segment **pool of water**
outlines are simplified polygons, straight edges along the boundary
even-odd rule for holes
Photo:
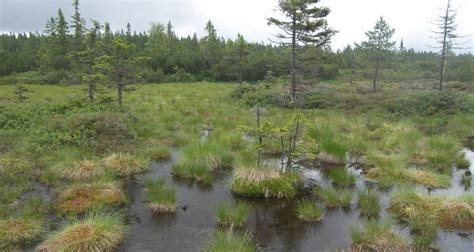
[[[204,187],[188,181],[175,180],[171,175],[171,166],[176,159],[176,152],[171,160],[153,163],[149,172],[126,181],[125,185],[131,201],[129,212],[131,228],[128,238],[122,246],[120,251],[201,251],[209,236],[217,226],[214,212],[214,208],[217,203],[223,201],[244,201],[252,206],[251,214],[246,224],[245,228],[250,231],[261,250],[266,251],[331,251],[337,248],[346,248],[351,245],[350,230],[351,226],[360,226],[362,221],[354,200],[351,208],[346,210],[338,209],[326,212],[324,220],[315,224],[310,224],[299,221],[296,216],[295,209],[296,202],[303,197],[312,197],[304,193],[291,200],[272,200],[256,199],[250,200],[234,196],[230,191],[229,187],[231,172],[225,171],[217,175],[212,186]],[[145,179],[163,176],[167,178],[168,184],[176,187],[178,209],[175,215],[153,215],[146,206],[143,187]],[[442,251],[474,251],[474,234],[470,231],[453,231],[439,230],[437,244]],[[305,179],[305,187],[324,186],[330,183],[324,173],[316,168],[300,167],[299,171]],[[453,175],[453,188],[432,191],[433,194],[456,195],[473,192],[472,188],[467,189],[459,185],[461,171],[455,171]],[[380,218],[386,218],[389,214],[384,210],[388,207],[390,191],[380,191],[383,210]],[[409,239],[410,234],[409,227],[399,222],[396,226],[398,232]],[[356,184],[357,190],[375,186],[365,181],[360,176]],[[474,164],[474,153],[465,149],[468,159]],[[356,173],[361,173],[353,168],[347,167]],[[474,170],[474,165],[469,168]]]

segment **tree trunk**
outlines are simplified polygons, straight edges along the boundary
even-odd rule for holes
[[[449,9],[450,7],[449,2],[448,0],[448,5],[446,10],[446,14],[444,18],[444,22],[443,41],[442,50],[441,61],[440,72],[439,89],[442,90],[443,88],[443,83],[446,71],[446,63],[447,35],[448,24],[449,14]]]
[[[291,54],[291,92],[290,96],[292,101],[296,101],[296,20],[297,19],[293,18],[292,37],[292,46],[291,44],[292,49]]]
[[[376,67],[374,75],[373,86],[373,91],[374,93],[377,92],[377,83],[378,75],[380,64],[379,59],[377,59],[376,63]]]

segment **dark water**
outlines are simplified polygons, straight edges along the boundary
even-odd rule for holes
[[[252,233],[261,250],[266,251],[332,251],[338,248],[346,248],[351,245],[350,230],[351,226],[360,226],[361,222],[354,198],[351,209],[347,210],[338,209],[331,211],[327,211],[323,221],[315,224],[308,224],[300,221],[296,218],[295,207],[297,200],[308,195],[301,195],[291,200],[249,200],[233,196],[229,189],[229,182],[232,171],[226,171],[216,176],[213,186],[209,187],[199,186],[193,183],[174,180],[170,173],[171,165],[175,158],[169,161],[153,163],[149,172],[126,182],[126,188],[132,201],[129,211],[131,216],[131,229],[128,238],[121,248],[121,251],[201,251],[211,232],[217,228],[213,206],[222,201],[245,201],[253,207],[245,228]],[[158,176],[165,176],[169,184],[174,186],[177,190],[177,198],[178,212],[173,215],[153,215],[144,202],[144,193],[143,186],[145,178],[153,178]],[[474,234],[470,231],[439,231],[437,245],[443,251],[474,251]],[[306,186],[323,186],[329,183],[323,172],[317,169],[309,169],[301,167],[300,171],[304,178]],[[466,190],[456,185],[452,189],[432,191],[433,194],[443,194],[458,195],[464,193],[472,193],[472,189]],[[388,206],[390,191],[381,191],[381,204],[385,210]],[[401,223],[395,226],[400,234],[409,239],[409,228]],[[362,189],[373,186],[359,178],[356,185],[357,189]],[[384,209],[381,214],[381,218],[388,218],[388,214]],[[458,183],[456,173],[453,177],[453,183]],[[187,211],[182,210],[182,206],[187,206]],[[473,155],[470,162],[474,163]],[[348,168],[358,173],[354,168]]]

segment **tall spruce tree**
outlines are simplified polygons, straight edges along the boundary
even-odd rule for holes
[[[238,34],[237,41],[236,39],[235,46],[235,51],[237,55],[238,62],[239,76],[239,83],[241,87],[242,85],[244,72],[245,64],[246,66],[248,60],[248,56],[250,53],[249,45],[243,36],[244,35]]]
[[[373,30],[365,33],[368,39],[357,46],[363,50],[368,58],[368,62],[373,65],[374,70],[373,81],[373,92],[377,92],[377,83],[380,69],[383,63],[385,63],[390,55],[394,52],[395,48],[396,41],[391,41],[391,39],[395,33],[395,29],[392,29],[384,19],[382,16],[377,21],[375,26]]]
[[[296,67],[297,51],[297,46],[301,44],[310,44],[319,47],[329,44],[331,37],[337,32],[329,27],[326,18],[330,14],[330,9],[326,7],[320,7],[316,6],[321,0],[279,0],[278,10],[284,14],[285,18],[286,19],[282,20],[272,17],[268,18],[268,24],[278,26],[283,32],[277,35],[277,37],[282,45],[291,45],[291,84],[290,97],[292,101],[296,101],[297,97],[296,92],[297,92],[296,75],[297,71]]]

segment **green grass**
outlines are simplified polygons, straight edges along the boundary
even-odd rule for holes
[[[328,187],[324,188],[321,188],[315,189],[314,194],[320,199],[321,199],[327,208],[335,208],[339,207],[346,208],[350,207],[352,199],[353,196],[351,191],[347,190],[340,189],[336,189],[332,187]]]
[[[351,187],[355,185],[357,178],[357,176],[351,172],[344,168],[334,168],[329,171],[329,176],[334,186],[343,187]]]
[[[44,231],[44,226],[42,221],[36,219],[30,218],[8,218],[10,219],[0,220],[0,248],[7,246],[29,244],[39,239]]]
[[[169,147],[161,146],[152,146],[154,147],[150,147],[145,150],[145,155],[151,159],[157,161],[169,159],[171,156],[171,151]]]
[[[160,177],[154,180],[148,179],[145,183],[146,195],[148,202],[148,207],[155,213],[172,213],[176,212],[176,189],[167,187],[165,179],[166,178]]]
[[[375,220],[369,220],[364,222],[362,230],[361,228],[353,227],[350,232],[352,241],[352,248],[358,251],[407,251],[409,248],[406,241],[395,231],[391,222],[389,221],[385,221],[379,222]]]
[[[173,165],[172,170],[173,175],[179,178],[186,178],[193,179],[206,184],[211,184],[213,180],[213,172],[222,168],[231,168],[233,164],[233,157],[230,152],[225,149],[222,145],[214,141],[207,141],[203,142],[196,142],[187,146],[182,149],[182,156],[177,164]]]
[[[254,245],[253,245],[251,236],[247,233],[242,234],[238,234],[231,231],[215,231],[205,246],[204,251],[209,252],[224,252],[222,251],[231,252],[252,252],[257,251]]]
[[[358,202],[357,204],[360,210],[362,216],[370,218],[377,217],[378,217],[381,210],[381,207],[379,202],[380,198],[379,194],[376,191],[372,190],[368,190],[366,191],[360,191],[358,194]]]
[[[140,157],[136,157],[126,153],[115,153],[106,157],[103,161],[105,166],[111,171],[116,173],[120,176],[129,176],[141,173],[148,169],[148,163],[146,159]]]
[[[295,196],[302,182],[300,177],[296,173],[292,172],[281,174],[278,172],[276,168],[269,166],[259,168],[251,167],[239,167],[234,174],[231,183],[231,191],[235,194],[247,197],[256,198],[290,198]]]
[[[310,201],[299,201],[296,207],[297,216],[298,218],[299,219],[306,222],[318,222],[322,220],[323,218],[324,211],[322,208],[318,206],[314,203]]]
[[[411,222],[412,218],[416,218],[420,216],[432,216],[434,217],[429,219],[435,221],[440,226],[448,229],[455,228],[474,228],[474,195],[469,194],[458,197],[452,197],[434,196],[423,194],[411,189],[404,189],[393,193],[390,200],[390,206],[389,210],[398,218],[407,220]]]
[[[464,154],[459,154],[456,158],[455,163],[457,168],[460,169],[467,169],[469,168],[471,164],[469,160],[467,159],[466,158]]]
[[[231,204],[227,202],[221,202],[216,206],[215,210],[217,221],[220,225],[231,227],[242,227],[245,223],[247,219],[250,212],[250,208],[246,203],[241,203]]]
[[[106,172],[103,165],[99,162],[94,160],[81,160],[79,161],[72,161],[59,163],[52,167],[52,171],[59,177],[63,179],[73,180],[84,180],[93,179],[105,175]]]
[[[49,235],[45,241],[36,249],[39,251],[110,251],[117,250],[125,238],[127,230],[120,215],[111,213],[98,213],[90,213],[84,220],[69,223],[59,230]]]

